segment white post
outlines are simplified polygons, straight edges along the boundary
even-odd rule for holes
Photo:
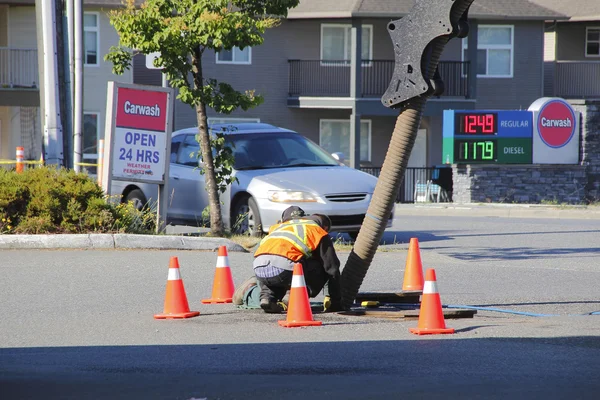
[[[83,24],[83,0],[74,0],[74,64],[75,68],[74,73],[74,87],[73,120],[73,163],[75,172],[80,172],[81,168],[80,164],[82,160],[83,116],[83,73],[84,31]]]
[[[44,60],[43,64],[44,84],[44,133],[45,159],[47,164],[55,164],[62,165],[64,157],[63,152],[63,137],[60,116],[59,85],[58,79],[57,60],[55,0],[41,1]]]

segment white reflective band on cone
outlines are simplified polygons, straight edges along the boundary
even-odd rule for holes
[[[220,268],[227,267],[229,263],[228,261],[228,257],[226,256],[218,256],[216,267],[216,268]]]
[[[303,275],[293,275],[292,280],[291,288],[292,286],[292,288],[297,287],[295,288],[301,287],[305,287],[305,280]]]
[[[168,275],[168,280],[179,280],[181,279],[180,275],[180,271],[179,268],[169,268]]]
[[[423,294],[434,294],[438,293],[437,285],[436,281],[425,281],[424,283]]]

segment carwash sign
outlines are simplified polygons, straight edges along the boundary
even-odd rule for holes
[[[156,183],[164,183],[168,157],[167,146],[170,142],[170,128],[168,123],[170,93],[161,88],[136,85],[125,85],[115,83],[112,102],[114,117],[106,125],[112,124],[110,146],[111,150],[111,171],[112,179]]]
[[[167,199],[171,134],[171,123],[173,90],[169,88],[140,85],[125,84],[112,81],[108,82],[104,161],[102,179],[103,190],[110,195],[112,180],[151,183],[158,185],[156,204],[157,212],[157,233],[161,230],[166,220]]]
[[[531,104],[529,109],[533,114],[533,164],[577,164],[579,161],[579,143],[580,139],[579,126],[579,113],[574,110],[565,100],[558,98],[540,98]]]

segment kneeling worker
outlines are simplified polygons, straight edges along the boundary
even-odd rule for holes
[[[316,297],[326,285],[324,307],[325,311],[341,311],[340,262],[328,233],[332,223],[327,216],[319,214],[307,215],[300,207],[292,206],[282,212],[282,222],[271,227],[269,234],[261,241],[254,255],[253,269],[256,275],[239,286],[233,296],[233,304],[252,306],[257,303],[266,313],[278,313],[287,310],[286,294],[291,287],[294,266],[297,262],[302,264],[308,295],[312,298]],[[260,287],[259,300],[256,298]]]

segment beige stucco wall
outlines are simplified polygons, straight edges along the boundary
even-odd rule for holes
[[[0,47],[6,47],[8,43],[8,35],[7,37],[8,32],[7,25],[8,25],[7,20],[8,22],[8,8],[9,7],[0,5]]]
[[[33,49],[37,48],[36,26],[35,11],[35,7],[10,7],[8,13],[8,46],[10,47],[24,49]]]
[[[104,131],[104,126],[106,115],[106,101],[108,81],[115,81],[129,83],[133,83],[133,74],[131,70],[126,71],[122,76],[112,74],[112,62],[104,61],[104,57],[108,52],[110,47],[118,45],[119,37],[113,26],[110,23],[106,10],[98,9],[86,9],[85,12],[96,12],[99,17],[99,54],[98,58],[99,62],[99,66],[84,66],[84,112],[90,112],[99,113],[99,124],[98,128],[102,138]]]
[[[99,52],[98,56],[99,66],[84,66],[84,112],[99,113],[99,124],[98,129],[102,138],[104,130],[107,88],[108,82],[112,80],[127,83],[133,83],[133,71],[127,71],[121,76],[113,75],[112,70],[112,63],[104,61],[104,57],[111,46],[118,45],[119,38],[117,32],[110,24],[107,11],[99,8],[86,8],[84,12],[94,12],[98,14],[99,28]],[[3,37],[8,47],[30,49],[37,48],[36,25],[36,15],[34,7],[0,7],[0,46],[3,45]],[[2,125],[0,136],[0,158],[14,158],[12,147],[16,146],[13,139],[19,137],[18,132],[13,132],[16,125],[10,123],[11,107],[0,107],[0,118]],[[5,14],[7,23],[2,23]]]

